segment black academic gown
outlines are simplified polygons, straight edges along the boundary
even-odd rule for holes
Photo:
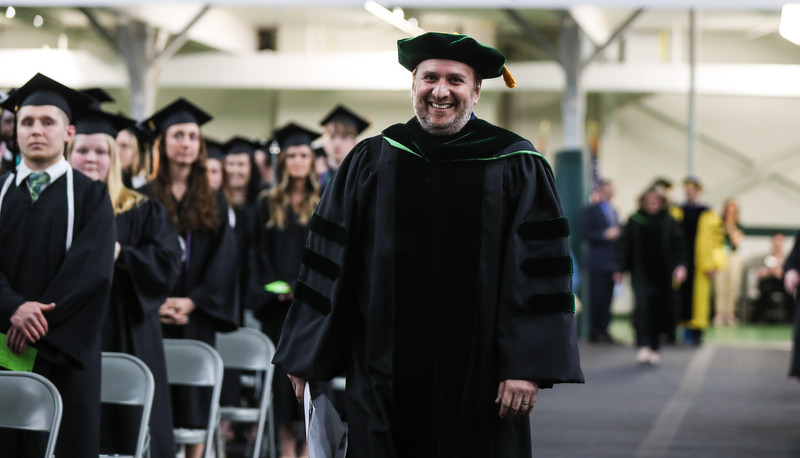
[[[300,223],[298,217],[290,207],[286,209],[286,224],[284,228],[273,227],[267,228],[267,223],[270,219],[269,196],[264,196],[257,202],[258,242],[256,253],[257,263],[256,278],[253,282],[256,288],[253,295],[255,316],[262,322],[262,331],[274,342],[278,342],[281,330],[291,304],[291,300],[280,300],[278,295],[265,291],[264,286],[276,281],[284,281],[294,291],[308,232],[308,226]],[[282,424],[303,420],[302,411],[295,398],[293,388],[282,368],[277,367],[273,380],[273,387],[276,423]]]
[[[577,347],[567,227],[549,166],[528,141],[476,118],[457,134],[445,137],[430,137],[413,118],[408,124],[391,126],[379,136],[360,142],[345,159],[309,226],[311,231],[295,293],[295,300],[285,322],[274,362],[290,373],[311,380],[326,380],[347,372],[348,457],[520,457],[532,455],[528,418],[500,419],[495,399],[500,381],[511,379],[536,380],[544,388],[560,382],[583,382]]]
[[[188,256],[182,263],[180,276],[169,297],[188,297],[194,302],[196,307],[189,317],[189,322],[184,326],[163,325],[164,338],[196,339],[215,347],[216,332],[229,332],[237,329],[239,312],[235,301],[236,283],[236,242],[229,220],[227,202],[222,194],[215,193],[219,223],[216,230],[191,231],[191,235],[183,228],[175,228],[185,240],[192,238],[187,248]],[[207,425],[209,398],[202,389],[175,387],[171,390],[174,422],[177,427],[203,427]],[[153,184],[149,183],[138,190],[150,198],[154,198]],[[175,202],[180,215],[183,202]]]
[[[105,184],[92,180],[74,171],[74,193],[75,212],[73,240],[70,250],[66,252],[67,204],[66,175],[59,177],[43,191],[36,202],[32,202],[26,183],[22,182],[19,187],[13,181],[5,196],[0,215],[0,332],[7,332],[11,315],[24,301],[55,302],[56,308],[44,313],[50,329],[45,337],[34,345],[39,350],[33,370],[51,380],[58,389],[65,403],[56,452],[59,457],[76,457],[97,456],[99,440],[101,329],[108,305],[112,278],[114,246],[116,238],[113,211]],[[11,456],[25,456],[14,452],[3,444],[3,451]],[[4,183],[7,175],[3,175],[0,183]]]
[[[790,367],[789,376],[800,377],[800,309],[800,301],[798,301],[800,294],[796,294],[794,298],[795,308],[794,313],[793,336],[793,346],[792,357]],[[800,231],[795,237],[794,245],[789,255],[786,259],[783,266],[784,272],[792,269],[800,271]]]
[[[175,231],[162,205],[156,201],[147,199],[127,211],[116,216],[117,239],[121,248],[115,265],[110,308],[105,322],[103,336],[103,351],[123,352],[136,356],[150,368],[156,383],[150,421],[151,453],[152,458],[174,457],[175,451],[172,415],[166,369],[159,309],[171,292],[180,272],[181,250]],[[117,438],[122,428],[118,427],[117,418],[126,416],[124,410],[104,407],[104,413],[114,417],[114,421],[104,422],[104,437],[113,436],[115,445],[120,446],[128,437]]]
[[[630,217],[617,244],[614,263],[616,272],[630,271],[635,301],[635,307],[632,320],[637,336],[637,346],[648,346],[657,350],[659,346],[659,336],[665,334],[673,341],[675,332],[676,318],[680,293],[673,288],[672,273],[677,266],[686,264],[685,250],[682,227],[664,210],[654,215],[638,211]]]

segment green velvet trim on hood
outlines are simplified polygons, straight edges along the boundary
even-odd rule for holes
[[[447,136],[440,136],[432,135],[424,131],[415,117],[405,124],[394,124],[383,131],[384,139],[394,147],[419,157],[431,163],[471,161],[482,160],[496,160],[516,155],[525,154],[534,155],[542,158],[550,168],[547,162],[529,141],[512,132],[477,118],[471,119],[460,132]]]

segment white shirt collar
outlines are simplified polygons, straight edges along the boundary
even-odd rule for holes
[[[49,182],[52,183],[66,173],[66,172],[69,167],[69,164],[63,156],[59,161],[45,169],[44,172],[48,173],[50,180]],[[17,167],[16,184],[18,187],[33,171],[28,167],[23,159]]]

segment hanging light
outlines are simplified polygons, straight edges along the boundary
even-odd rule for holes
[[[797,45],[800,45],[800,4],[794,3],[796,4],[785,4],[782,9],[779,31],[780,35],[786,39]]]
[[[14,7],[12,6],[8,6],[6,11],[5,16],[9,19],[11,19],[15,17],[16,13],[16,11]]]
[[[425,30],[419,27],[416,20],[412,21],[404,19],[404,12],[402,8],[396,7],[393,11],[386,8],[372,0],[368,0],[364,4],[365,9],[376,16],[412,36],[416,36],[425,33]]]
[[[42,26],[44,21],[42,16],[40,15],[36,15],[33,20],[33,25],[38,28]]]

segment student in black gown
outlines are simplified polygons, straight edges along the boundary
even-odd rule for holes
[[[145,195],[163,204],[184,246],[180,277],[170,295],[160,308],[164,337],[200,340],[214,346],[216,333],[233,331],[238,327],[235,299],[236,248],[233,232],[228,222],[228,205],[224,196],[211,190],[206,173],[206,150],[199,127],[212,117],[184,99],[179,99],[154,115],[146,122],[158,136],[155,143],[159,164],[154,180],[140,189]],[[209,398],[203,389],[185,387],[173,388],[171,392],[175,425],[179,427],[205,427],[208,419]],[[201,443],[187,447],[186,456],[190,458],[202,455],[204,447]]]
[[[131,189],[137,189],[144,185],[148,179],[147,161],[146,146],[145,140],[147,136],[146,132],[135,126],[131,126],[119,131],[115,138],[119,154],[119,161],[122,174],[123,185]]]
[[[240,323],[244,322],[244,310],[250,307],[250,286],[254,262],[255,212],[255,204],[259,191],[260,179],[256,176],[258,172],[254,157],[255,152],[260,146],[254,142],[243,137],[237,136],[227,141],[222,147],[221,173],[224,177],[221,189],[229,204],[229,223],[233,229],[237,247],[237,302],[240,313]],[[220,403],[224,406],[238,406],[241,402],[242,393],[239,381],[242,371],[226,369]],[[224,421],[221,425],[222,437],[229,441],[234,435],[230,422]]]
[[[234,230],[237,246],[239,306],[241,314],[250,306],[249,286],[251,275],[252,266],[254,262],[253,252],[256,222],[256,202],[259,192],[259,181],[255,175],[257,171],[254,156],[258,146],[255,142],[241,137],[234,137],[225,144],[224,169],[225,180],[223,187],[223,192],[230,205],[229,221]]]
[[[790,366],[789,375],[794,381],[800,381],[800,313],[797,293],[798,285],[800,285],[800,232],[798,232],[794,240],[794,245],[783,266],[784,273],[784,287],[786,291],[791,297],[795,308],[793,316],[793,346],[792,357]]]
[[[614,282],[619,284],[622,280],[622,272],[629,271],[635,298],[635,307],[632,318],[638,350],[637,359],[638,364],[658,365],[660,361],[659,349],[662,336],[674,336],[678,294],[674,289],[686,279],[685,249],[682,230],[678,222],[669,215],[666,198],[655,188],[650,188],[643,193],[639,200],[639,208],[629,219],[623,230],[616,247]]]
[[[319,185],[314,169],[314,155],[309,143],[320,135],[292,123],[276,132],[275,136],[281,149],[278,159],[278,168],[281,172],[276,186],[268,192],[262,193],[257,203],[258,233],[258,279],[255,286],[259,291],[254,297],[254,309],[264,331],[273,342],[278,342],[281,328],[288,312],[308,233],[308,225],[319,201]],[[282,457],[295,457],[299,440],[294,431],[291,424],[303,420],[302,411],[295,400],[292,387],[284,371],[277,366],[273,381],[275,413],[275,420],[279,427]]]
[[[18,355],[29,346],[37,348],[33,371],[47,377],[56,387],[65,403],[55,454],[60,458],[97,456],[99,452],[101,331],[108,306],[112,278],[116,235],[113,211],[106,186],[74,171],[63,157],[65,145],[74,135],[75,129],[70,120],[90,105],[90,99],[38,73],[3,104],[3,108],[15,110],[17,114],[17,136],[23,158],[15,174],[5,174],[0,180],[0,331],[7,333],[8,347]],[[1,437],[0,455],[13,457],[40,456],[44,455],[44,445],[37,440],[25,439],[14,445],[14,438]]]
[[[162,205],[123,185],[119,157],[115,137],[120,129],[133,122],[125,118],[104,113],[91,112],[76,120],[76,136],[67,148],[67,158],[74,168],[94,180],[106,183],[114,210],[117,233],[114,274],[110,305],[103,329],[103,351],[128,353],[141,359],[151,370],[155,383],[155,390],[150,420],[150,453],[153,458],[166,458],[175,456],[172,415],[167,378],[159,309],[173,288],[180,272],[181,249],[175,232]],[[104,406],[101,448],[107,441],[111,450],[125,450],[126,445],[132,449],[135,444],[119,425],[132,421],[129,411]],[[106,414],[111,421],[106,422]]]
[[[207,152],[207,174],[209,185],[212,189],[212,190],[222,192],[223,187],[226,178],[224,172],[224,161],[225,157],[224,150],[224,145],[214,140],[204,138]]]
[[[325,174],[320,176],[320,185],[323,190],[332,180],[344,159],[357,143],[357,136],[363,132],[371,123],[342,105],[338,105],[320,121],[320,125],[324,127],[323,142],[323,150],[327,161]]]

